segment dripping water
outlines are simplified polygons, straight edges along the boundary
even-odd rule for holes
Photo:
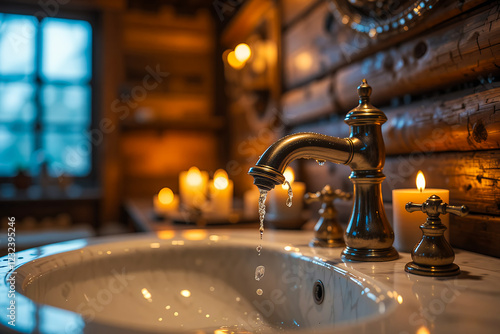
[[[264,221],[266,210],[265,202],[267,197],[267,191],[265,190],[260,190],[259,205],[259,210],[260,228],[259,226],[260,240],[264,239],[263,238],[264,226]],[[260,256],[262,248],[261,244],[258,245],[256,249],[257,249],[258,255]]]
[[[289,207],[293,206],[292,205],[292,203],[293,193],[292,188],[289,182],[290,181],[285,180],[283,184],[284,186],[287,185],[288,187],[288,196],[286,201],[286,205]]]

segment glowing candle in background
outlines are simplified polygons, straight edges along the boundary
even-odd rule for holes
[[[226,171],[220,169],[215,172],[213,180],[210,183],[211,210],[215,215],[225,217],[229,216],[230,212],[232,211],[233,201],[233,187],[234,189],[233,181],[228,178]]]
[[[288,185],[275,186],[275,188],[268,193],[268,211],[266,217],[266,219],[277,227],[277,222],[281,222],[284,224],[279,224],[279,227],[287,228],[286,222],[290,222],[293,223],[302,220],[303,199],[305,192],[305,184],[302,182],[294,182],[295,177],[293,170],[288,166],[284,173],[285,178],[290,184],[293,191],[293,197],[292,206],[288,207],[286,204],[288,197]],[[291,224],[289,227],[290,229],[297,224]]]
[[[201,208],[205,203],[207,199],[207,195],[208,173],[204,171],[200,171],[197,167],[192,167],[186,172],[181,172],[179,178],[179,185],[180,197],[183,207],[188,208],[192,207]]]
[[[420,204],[426,201],[428,197],[434,194],[440,197],[444,202],[449,203],[449,190],[443,189],[425,189],[425,177],[420,170],[416,177],[417,189],[393,189],[393,227],[395,238],[394,245],[397,250],[403,252],[411,252],[414,247],[422,239],[422,233],[419,226],[426,222],[427,214],[420,212],[408,213],[405,209],[406,203],[411,202]],[[449,242],[449,214],[439,216],[443,224],[448,228],[445,233],[445,237]]]
[[[173,191],[169,188],[165,188],[167,187],[161,189],[159,193],[153,197],[154,210],[157,215],[162,216],[167,215],[170,213],[178,210],[179,199],[178,196],[174,195]]]

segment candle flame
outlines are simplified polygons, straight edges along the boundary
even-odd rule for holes
[[[425,190],[425,184],[426,186],[425,179],[424,175],[422,171],[419,171],[417,175],[416,180],[417,189],[421,192],[424,190]]]
[[[158,199],[160,203],[164,204],[164,205],[172,203],[172,202],[174,199],[174,195],[172,190],[166,187],[161,189],[158,195]]]
[[[227,188],[229,184],[228,177],[228,176],[225,170],[220,169],[216,171],[214,175],[214,179],[213,183],[215,188],[219,190],[223,190]]]
[[[294,178],[295,178],[293,169],[291,167],[287,167],[283,175],[286,178],[284,179],[290,183],[290,184],[294,182]],[[288,189],[286,185],[282,185],[283,190],[284,189]]]
[[[192,186],[197,186],[201,185],[202,181],[202,178],[200,170],[196,167],[191,167],[188,171],[186,179],[187,183]]]

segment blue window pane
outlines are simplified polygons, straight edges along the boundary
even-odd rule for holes
[[[68,133],[45,132],[43,136],[43,147],[46,157],[46,161],[48,162],[49,172],[52,176],[57,176],[66,173],[75,176],[85,176],[89,174],[91,167],[90,163],[91,159],[91,145],[83,133]]]
[[[18,169],[27,169],[29,166],[29,160],[34,148],[34,141],[33,134],[29,132],[13,132],[4,126],[0,126],[0,175],[5,176],[16,176]]]
[[[34,74],[35,60],[35,42],[37,22],[35,17],[18,15],[0,14],[0,75],[30,76]]]
[[[91,42],[92,32],[90,24],[87,21],[47,18],[42,21],[42,36],[43,41],[42,60],[42,77],[46,80],[57,80],[75,82],[88,82],[91,78]]]
[[[90,125],[91,109],[91,94],[89,86],[78,85],[66,86],[45,85],[42,90],[42,103],[44,111],[43,114],[43,122],[47,124],[61,123],[74,124],[80,124],[86,126]]]
[[[10,83],[0,83],[0,122],[21,122],[30,123],[34,121],[35,115],[35,105],[34,101],[35,91],[32,84],[20,82],[14,82]]]

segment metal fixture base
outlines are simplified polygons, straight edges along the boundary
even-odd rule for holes
[[[344,247],[345,245],[343,238],[339,239],[332,239],[324,240],[326,239],[313,238],[309,244],[310,247],[334,248],[340,247]]]
[[[405,271],[409,273],[424,276],[443,277],[450,276],[454,276],[460,274],[460,269],[458,265],[454,264],[439,266],[427,266],[419,265],[414,262],[410,262],[405,265]]]
[[[390,261],[395,260],[399,258],[399,254],[394,247],[383,249],[358,249],[347,246],[342,252],[341,256],[343,260],[356,261],[371,262],[375,262]]]

